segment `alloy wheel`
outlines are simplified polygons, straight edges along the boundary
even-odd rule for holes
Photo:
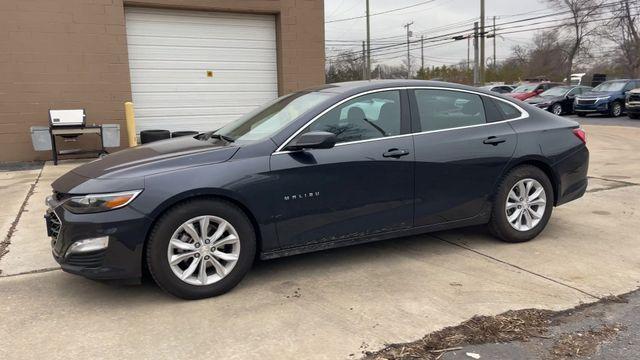
[[[506,202],[505,214],[509,223],[515,230],[522,231],[530,231],[538,225],[544,216],[547,201],[546,197],[546,193],[541,183],[534,179],[527,178],[519,181],[510,189]]]
[[[238,261],[240,252],[240,241],[237,231],[228,221],[216,216],[207,215],[193,218],[185,222],[177,228],[170,239],[167,252],[167,258],[172,271],[180,280],[189,284],[199,286],[209,285],[218,282],[230,273]]]
[[[621,115],[622,113],[622,106],[618,103],[614,103],[613,106],[612,116],[617,117]]]
[[[562,106],[559,104],[555,104],[554,106],[553,104],[552,110],[553,114],[558,115],[558,116],[562,115]]]

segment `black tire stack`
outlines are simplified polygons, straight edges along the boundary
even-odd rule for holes
[[[172,136],[171,135],[170,131],[166,130],[144,130],[140,132],[140,138],[141,144],[145,144],[161,140],[168,139]]]

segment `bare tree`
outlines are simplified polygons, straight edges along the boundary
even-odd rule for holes
[[[619,3],[615,5],[612,11],[613,16],[602,28],[601,35],[615,43],[617,50],[617,57],[615,62],[619,64],[627,75],[633,77],[640,77],[640,16],[633,12],[637,6],[637,0],[619,0]]]
[[[361,80],[363,77],[363,68],[364,64],[362,56],[358,56],[354,52],[346,51],[337,55],[335,58],[328,61],[328,66],[325,74],[327,83]]]
[[[561,29],[567,29],[568,35],[566,38],[567,44],[565,51],[565,80],[570,83],[574,62],[582,49],[583,51],[588,39],[593,36],[597,27],[592,24],[599,16],[605,2],[604,0],[547,0],[545,1],[558,10],[568,13],[570,20],[561,25]]]

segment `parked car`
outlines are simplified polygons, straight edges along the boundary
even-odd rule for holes
[[[514,89],[511,93],[506,95],[517,99],[523,101],[527,99],[538,95],[554,87],[562,85],[558,83],[545,82],[543,83],[526,83],[521,85]]]
[[[490,91],[502,94],[509,93],[513,91],[515,87],[508,85],[489,85],[480,87],[482,89],[488,91]]]
[[[626,105],[625,105],[628,116],[632,119],[640,119],[640,88],[629,91],[627,95],[626,100]]]
[[[587,186],[588,152],[583,131],[575,121],[534,110],[529,105],[472,87],[438,82],[393,80],[334,84],[286,95],[215,131],[160,141],[127,149],[75,168],[52,183],[46,219],[54,257],[64,271],[96,279],[139,279],[145,267],[161,288],[179,297],[194,299],[218,295],[230,290],[246,275],[256,257],[267,259],[445,229],[485,224],[499,240],[515,243],[531,240],[544,230],[554,207],[582,197]]]
[[[527,99],[526,102],[530,104],[551,112],[556,115],[571,114],[573,113],[573,105],[576,96],[591,90],[592,88],[584,86],[557,86],[546,91],[537,96]]]
[[[640,80],[632,80],[626,79],[624,80],[615,80],[607,81],[597,86],[591,91],[576,97],[574,105],[574,110],[577,115],[581,117],[585,117],[589,114],[605,114],[614,117],[622,116],[625,111],[625,101],[627,93],[631,90],[636,88],[640,88]]]

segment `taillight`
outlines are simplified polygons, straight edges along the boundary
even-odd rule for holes
[[[586,134],[584,130],[580,128],[577,128],[572,130],[573,134],[577,137],[586,145]]]

